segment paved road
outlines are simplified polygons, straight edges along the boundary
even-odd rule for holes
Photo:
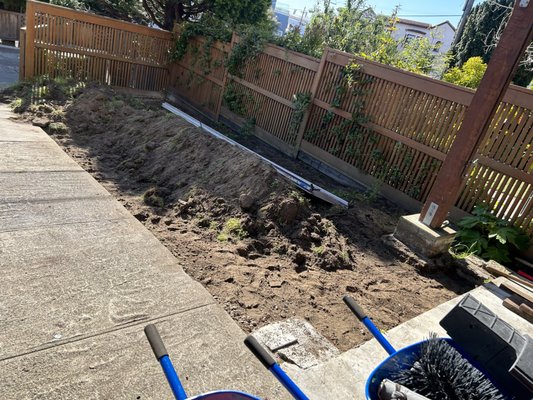
[[[242,345],[244,334],[201,285],[189,277],[166,248],[134,218],[100,185],[71,159],[40,129],[8,120],[9,110],[0,105],[0,273],[2,280],[0,299],[0,399],[45,399],[162,399],[171,397],[169,389],[144,337],[143,328],[148,322],[156,323],[190,395],[221,388],[243,389],[272,399],[286,398],[285,392]]]
[[[4,46],[6,45],[0,45],[0,89],[9,86],[14,83],[18,81],[19,65],[19,49],[14,47]]]

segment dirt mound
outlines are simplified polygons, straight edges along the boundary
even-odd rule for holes
[[[196,219],[197,226],[215,229],[219,240],[250,241],[240,248],[238,253],[245,257],[251,253],[268,254],[273,251],[289,258],[298,266],[316,266],[328,270],[352,267],[350,251],[330,221],[311,211],[308,199],[294,189],[270,166],[257,157],[243,152],[236,147],[212,137],[178,117],[164,111],[132,106],[109,89],[93,88],[87,90],[66,108],[67,124],[80,144],[90,145],[95,156],[110,160],[116,170],[127,174],[138,183],[150,185],[143,197],[145,203],[154,207],[173,209],[175,214],[185,219]],[[228,230],[226,225],[229,218],[238,219],[237,228]],[[238,228],[243,232],[235,238],[234,231]],[[277,238],[276,245],[272,243],[271,237]]]
[[[157,102],[152,106],[135,98],[119,95],[109,88],[91,87],[68,96],[64,103],[50,102],[24,108],[22,118],[44,127],[72,158],[99,180],[125,207],[163,242],[183,265],[186,271],[205,286],[243,328],[248,331],[265,324],[294,316],[306,319],[343,351],[369,337],[358,325],[341,300],[344,294],[351,293],[371,314],[380,327],[388,329],[465,291],[470,287],[455,279],[453,271],[439,272],[426,267],[428,263],[410,256],[403,257],[383,244],[381,237],[393,231],[400,211],[392,204],[377,200],[370,204],[358,202],[348,210],[329,206],[298,191],[261,160],[207,134],[174,115],[162,110]],[[321,179],[314,170],[310,179]],[[328,187],[327,180],[317,184]]]

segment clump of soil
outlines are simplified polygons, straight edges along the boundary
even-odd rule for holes
[[[121,96],[108,88],[90,87],[59,103],[50,102],[24,110],[23,118],[44,127],[72,158],[92,174],[165,244],[181,262],[188,273],[204,284],[245,331],[295,315],[306,319],[343,351],[369,337],[342,303],[342,296],[348,292],[366,308],[381,328],[388,329],[468,290],[468,286],[457,280],[451,267],[443,273],[429,267],[433,263],[403,255],[384,245],[380,237],[393,231],[401,210],[381,200],[372,205],[359,202],[347,210],[324,204],[296,190],[270,167],[259,159],[208,135],[180,118],[161,109],[128,97]],[[64,129],[52,128],[54,124],[64,124]]]

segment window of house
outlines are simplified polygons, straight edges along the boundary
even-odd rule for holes
[[[417,35],[411,34],[410,35],[409,33],[405,35],[404,40],[405,43],[409,43],[411,40],[419,38],[418,37]]]

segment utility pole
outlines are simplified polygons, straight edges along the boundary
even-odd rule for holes
[[[466,0],[465,4],[463,8],[463,14],[461,18],[455,34],[453,42],[452,41],[452,49],[457,43],[460,39],[464,30],[464,27],[467,21],[470,14],[475,0]]]
[[[439,228],[447,217],[450,210],[454,205],[458,197],[469,166],[490,125],[492,119],[506,91],[526,49],[533,39],[533,1],[527,0],[516,0],[510,19],[492,55],[483,78],[466,112],[460,128],[440,170],[420,214],[420,221],[431,228]]]

